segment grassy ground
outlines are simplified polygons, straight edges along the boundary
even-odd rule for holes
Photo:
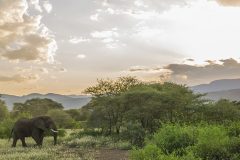
[[[74,139],[69,143],[65,140],[68,138],[59,138],[58,145],[54,146],[52,137],[46,137],[44,140],[44,145],[40,148],[35,146],[35,142],[31,138],[27,138],[26,141],[28,147],[24,149],[21,145],[21,141],[18,141],[17,148],[11,148],[12,140],[10,141],[4,139],[0,139],[0,160],[47,160],[85,160],[120,160],[124,160],[128,159],[128,151],[126,150],[120,149],[111,145],[105,146],[97,146],[92,147],[87,145],[88,143],[92,144],[92,140],[89,142],[84,139],[90,139],[84,137],[80,139]],[[95,144],[97,140],[93,140]],[[71,144],[74,143],[74,146]]]
[[[8,140],[0,140],[0,159],[9,160],[47,160],[45,159],[52,160],[56,160],[54,159],[63,160],[73,160],[77,159],[82,160],[90,160],[95,159],[94,156],[94,150],[86,150],[70,148],[63,145],[62,144],[55,146],[52,143],[52,139],[48,138],[45,138],[45,142],[43,146],[41,148],[37,147],[34,146],[34,143],[30,138],[25,141],[28,145],[28,147],[26,148],[22,148],[19,140],[18,144],[16,148],[11,148],[11,140],[9,143]]]

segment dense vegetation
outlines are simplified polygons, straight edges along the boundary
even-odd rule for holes
[[[96,85],[86,89],[85,93],[93,95],[92,101],[87,105],[80,109],[64,110],[62,105],[49,99],[35,99],[29,100],[24,103],[15,103],[12,111],[8,111],[4,102],[0,100],[0,138],[5,138],[9,136],[9,132],[12,125],[15,120],[21,117],[34,117],[40,115],[50,115],[56,122],[59,128],[78,130],[71,134],[66,136],[61,143],[70,148],[97,148],[102,147],[126,149],[132,149],[130,158],[136,160],[146,159],[173,160],[178,160],[182,159],[191,160],[231,160],[240,159],[240,102],[223,99],[215,102],[204,99],[204,95],[195,93],[186,86],[167,82],[162,84],[160,83],[144,83],[132,77],[122,77],[116,80],[99,80]]]

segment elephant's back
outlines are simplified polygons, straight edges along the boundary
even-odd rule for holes
[[[29,119],[23,118],[24,119],[20,119],[17,121],[16,122],[13,128],[13,130],[15,133],[16,134],[22,134],[26,136],[30,136],[31,134],[31,121]]]

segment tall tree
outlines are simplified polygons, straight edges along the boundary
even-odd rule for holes
[[[61,104],[50,99],[42,99],[36,98],[34,99],[28,100],[24,103],[16,103],[14,104],[13,111],[21,113],[22,112],[30,113],[33,117],[41,115],[45,115],[49,110],[54,109],[61,109],[65,108]]]

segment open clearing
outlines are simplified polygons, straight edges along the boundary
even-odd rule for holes
[[[128,158],[128,151],[124,150],[112,149],[88,149],[74,148],[70,148],[61,143],[58,145],[54,146],[52,143],[52,138],[45,138],[45,142],[41,148],[37,147],[34,146],[34,141],[29,138],[25,141],[27,141],[28,147],[26,148],[22,148],[20,140],[16,148],[11,148],[11,145],[12,141],[4,140],[0,140],[0,160],[54,160],[106,160],[127,160]]]

